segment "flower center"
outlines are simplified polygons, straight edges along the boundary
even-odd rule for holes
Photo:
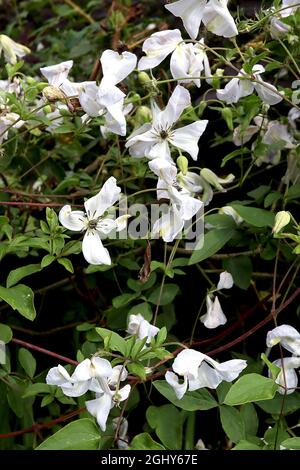
[[[163,140],[167,139],[169,135],[167,131],[165,130],[161,130],[160,132],[160,136]]]
[[[97,228],[98,220],[96,219],[91,219],[93,220],[89,220],[87,224],[87,228],[91,230],[95,230]]]

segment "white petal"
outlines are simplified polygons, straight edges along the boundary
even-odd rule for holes
[[[266,343],[268,347],[272,347],[280,342],[282,346],[296,356],[300,356],[300,333],[293,327],[289,325],[281,325],[268,332],[267,335]]]
[[[184,221],[182,218],[180,213],[176,207],[172,205],[169,210],[165,213],[153,224],[152,235],[154,238],[157,234],[161,236],[165,242],[172,242],[182,230],[184,225]]]
[[[241,360],[237,359],[231,360],[221,363],[219,363],[216,361],[207,356],[205,359],[205,361],[212,365],[222,377],[222,380],[229,382],[230,382],[236,379],[242,371],[243,370],[247,367],[247,363],[245,360]]]
[[[76,367],[73,374],[72,375],[72,379],[78,381],[85,381],[90,379],[93,375],[91,368],[91,363],[90,359],[85,359]]]
[[[213,329],[225,324],[227,321],[227,319],[223,312],[217,296],[215,298],[213,302],[208,294],[206,298],[207,313],[204,315],[200,317],[201,322],[203,323],[206,328]]]
[[[196,39],[204,11],[204,8],[208,0],[180,0],[170,4],[165,5],[165,8],[169,10],[173,15],[182,19],[185,28],[188,33],[192,39]]]
[[[59,365],[58,367],[51,368],[48,373],[46,377],[46,383],[50,385],[57,385],[59,386],[69,382],[71,382],[71,378],[69,374],[63,366]]]
[[[116,229],[116,224],[114,220],[113,219],[105,218],[106,219],[101,219],[98,223],[96,228],[99,233],[104,234],[109,234],[112,230]]]
[[[118,403],[123,401],[127,399],[129,395],[131,390],[131,386],[128,384],[122,388],[119,390],[118,390],[117,394],[114,395],[114,400]]]
[[[275,382],[280,385],[279,393],[284,394],[289,394],[293,393],[298,385],[298,377],[296,371],[294,370],[300,366],[300,358],[296,357],[290,357],[286,358],[283,358],[283,360],[279,359],[274,361],[273,364],[280,368],[281,370],[276,379]],[[269,373],[270,376],[270,370]]]
[[[105,125],[108,131],[115,134],[122,136],[126,136],[126,121],[124,113],[124,105],[123,100],[107,107],[107,113],[105,117]]]
[[[106,429],[106,422],[109,415],[110,410],[113,405],[111,396],[105,393],[99,398],[92,400],[87,401],[85,404],[88,411],[92,416],[96,417],[98,423],[103,433]]]
[[[184,43],[177,46],[171,57],[170,64],[170,69],[174,79],[186,78],[183,80],[178,80],[178,83],[182,83],[184,84],[192,82],[195,83],[197,87],[200,87],[200,75],[203,68],[203,54],[196,53],[193,45]],[[199,76],[199,79],[195,79],[195,77]]]
[[[166,130],[170,128],[179,118],[184,110],[191,104],[191,99],[189,91],[180,85],[177,85],[172,94],[165,109],[160,113],[160,120],[159,124]],[[154,125],[155,128],[155,122]]]
[[[145,52],[146,56],[141,58],[138,64],[138,70],[144,70],[151,69],[155,67],[161,63],[176,47],[182,40],[181,34],[179,30],[175,29],[176,30],[170,30],[162,31],[152,34],[150,38],[146,39],[143,45],[143,52]]]
[[[228,104],[237,103],[241,97],[241,93],[240,82],[239,78],[232,78],[227,84],[224,89],[218,89],[216,95],[217,93],[217,98],[222,101],[224,101]]]
[[[89,218],[96,218],[102,215],[108,209],[113,206],[118,199],[120,194],[121,190],[117,185],[117,180],[113,177],[109,177],[111,178],[107,179],[103,186],[97,195],[89,199],[84,203],[85,207],[87,213]]]
[[[196,379],[189,380],[189,390],[191,391],[206,387],[213,389],[216,389],[221,382],[222,382],[222,378],[218,372],[206,363],[203,361],[198,370],[198,374]]]
[[[219,281],[217,286],[217,290],[226,289],[231,289],[234,283],[232,275],[226,271],[225,271],[220,274],[220,276]]]
[[[126,369],[123,365],[118,365],[112,368],[112,374],[109,380],[109,384],[112,386],[116,386],[120,381],[123,381],[127,379],[128,373]]]
[[[62,62],[58,64],[41,68],[40,70],[42,74],[48,81],[50,85],[57,87],[59,87],[68,76],[69,72],[73,65],[73,61],[69,59],[69,61]]]
[[[274,105],[282,101],[283,97],[278,94],[278,91],[275,86],[272,85],[263,81],[264,80],[260,80],[261,84],[257,83],[253,83],[255,89],[258,95],[261,99],[261,100],[270,105]]]
[[[97,98],[99,89],[95,82],[91,82],[84,85],[79,92],[79,101],[85,113],[92,117],[97,117],[103,113],[103,107],[97,102]]]
[[[169,146],[167,140],[163,140],[163,141],[158,142],[153,145],[145,156],[149,158],[150,159],[155,159],[159,158],[164,159],[170,162],[173,162],[171,155]]]
[[[61,388],[63,392],[66,396],[73,397],[79,397],[83,395],[88,391],[89,387],[89,381],[84,381],[80,382],[76,382],[72,384],[65,384],[61,386]]]
[[[120,216],[116,219],[115,220],[116,231],[119,232],[125,229],[127,225],[128,221],[128,218],[131,216],[126,214],[121,216]]]
[[[157,176],[165,182],[165,188],[168,186],[173,184],[176,179],[177,171],[176,166],[172,163],[166,160],[161,158],[157,158],[149,162],[148,166]]]
[[[112,50],[107,50],[103,52],[100,60],[102,67],[103,75],[105,78],[110,80],[111,84],[115,85],[122,81],[133,71],[136,66],[137,58],[135,54],[128,52],[124,52],[121,54]]]
[[[87,220],[84,212],[82,211],[72,211],[71,207],[70,205],[66,205],[64,206],[63,206],[59,213],[59,220],[62,225],[68,229],[74,231],[80,231],[85,229]]]
[[[280,16],[283,17],[287,17],[293,14],[299,7],[299,1],[297,0],[282,0],[282,8],[283,8],[279,13]],[[287,7],[292,7],[290,8],[285,8]]]
[[[225,37],[232,37],[237,35],[238,33],[235,23],[227,7],[227,0],[209,0],[204,10],[202,21],[206,26],[208,30],[217,35]]]
[[[202,201],[199,200],[186,194],[179,193],[176,189],[173,189],[172,194],[173,192],[173,197],[170,199],[174,201],[174,194],[177,193],[176,204],[178,210],[183,220],[188,221],[195,215],[196,215],[203,205]]]
[[[187,390],[187,378],[185,375],[184,380],[184,382],[180,384],[178,376],[172,372],[168,371],[167,371],[165,375],[165,378],[167,382],[173,389],[178,399],[182,399]]]
[[[173,363],[172,367],[174,371],[179,375],[187,376],[190,378],[196,379],[198,375],[198,369],[203,361],[206,357],[205,355],[195,350],[191,349],[185,349],[179,353],[176,357]]]
[[[109,361],[105,359],[101,358],[97,356],[94,356],[91,361],[92,366],[94,370],[94,376],[97,377],[104,377],[108,378],[111,376],[112,372],[112,367]]]
[[[186,152],[195,160],[197,160],[199,150],[198,146],[198,142],[201,136],[205,130],[209,120],[200,120],[176,130],[172,132],[172,136],[169,140],[171,144],[177,147]]]
[[[108,251],[103,245],[100,237],[98,231],[92,230],[94,231],[87,231],[84,236],[82,244],[82,250],[84,257],[89,264],[96,265],[102,265],[100,264],[111,265],[111,259]]]

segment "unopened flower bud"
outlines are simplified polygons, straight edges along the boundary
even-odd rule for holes
[[[43,89],[43,93],[49,102],[62,101],[63,101],[66,99],[66,95],[58,88],[50,85],[51,86],[47,86]]]
[[[181,155],[177,158],[176,162],[179,169],[183,174],[184,175],[186,175],[188,171],[188,160],[185,156]]]
[[[142,123],[148,122],[150,121],[152,116],[150,108],[149,108],[146,106],[140,106],[137,110],[136,114],[135,115],[138,121]]]
[[[47,114],[51,112],[52,110],[50,105],[46,105],[43,109],[44,114]]]
[[[151,78],[149,76],[146,72],[142,71],[138,73],[138,78],[139,82],[143,85],[150,84],[148,83],[152,82]]]
[[[277,213],[275,217],[275,223],[272,231],[274,234],[279,233],[282,228],[289,224],[291,217],[289,212],[285,211],[281,211]]]

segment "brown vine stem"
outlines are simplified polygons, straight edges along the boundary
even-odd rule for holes
[[[55,425],[65,421],[86,411],[86,409],[84,408],[80,408],[78,409],[73,411],[67,414],[48,422],[44,423],[34,423],[31,427],[25,428],[21,430],[10,432],[11,433],[0,434],[0,439],[3,438],[8,438],[17,436],[22,435],[27,433],[31,433],[40,431],[40,430],[49,428]]]
[[[31,202],[15,201],[17,202],[7,201],[0,201],[0,205],[16,206],[18,207],[22,206],[33,207],[60,207],[66,205],[63,203],[47,203]],[[77,207],[81,208],[83,206],[81,205],[73,205],[73,207]]]
[[[11,341],[22,346],[23,346],[28,349],[32,349],[44,354],[54,357],[62,361],[69,363],[69,364],[78,365],[78,361],[76,361],[67,357],[56,353],[41,347],[35,345],[16,338],[13,338]]]

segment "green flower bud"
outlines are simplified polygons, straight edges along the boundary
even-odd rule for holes
[[[188,160],[185,156],[181,155],[177,158],[176,162],[179,169],[183,174],[184,175],[186,175],[188,171]]]
[[[291,217],[290,213],[286,211],[281,211],[277,213],[275,217],[275,223],[272,232],[275,234],[279,233],[282,228],[289,224]]]

